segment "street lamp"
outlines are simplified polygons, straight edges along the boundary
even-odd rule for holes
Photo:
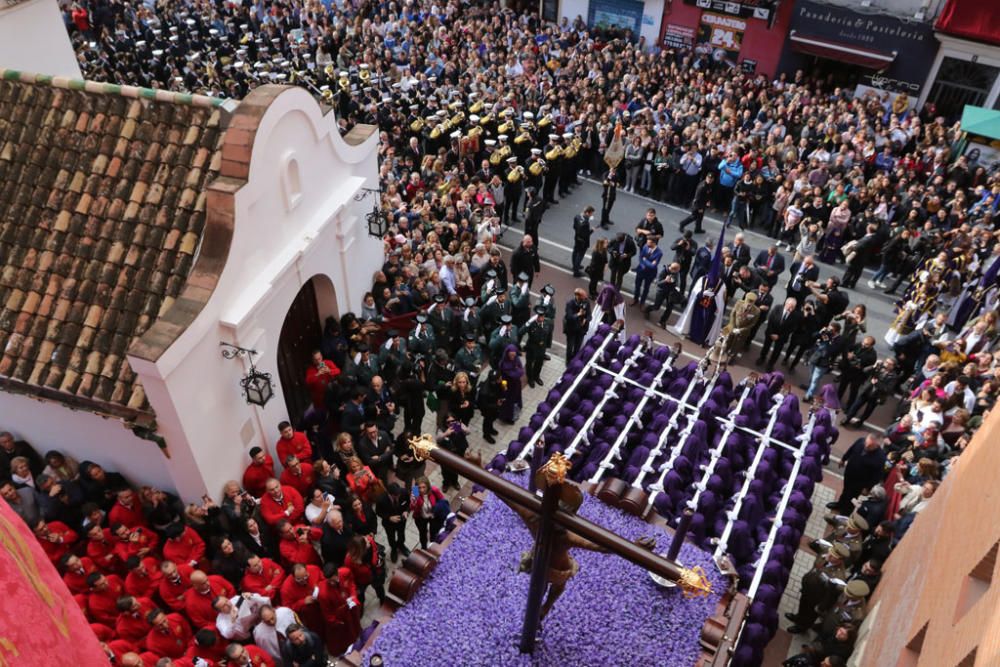
[[[380,239],[383,239],[388,230],[388,222],[382,214],[377,200],[371,212],[365,216],[368,228],[368,232],[370,236]],[[369,188],[362,188],[354,197],[354,201],[361,201],[373,194],[379,195],[381,190]]]
[[[220,342],[221,352],[224,358],[229,359],[245,356],[249,362],[250,368],[248,374],[240,379],[240,386],[247,403],[263,407],[273,396],[273,389],[271,381],[271,374],[258,371],[253,364],[252,356],[259,353],[255,350],[244,348],[224,342]]]

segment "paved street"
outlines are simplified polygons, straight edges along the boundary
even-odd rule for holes
[[[589,204],[595,206],[599,220],[601,204],[601,185],[585,179],[581,186],[546,212],[540,228],[540,256],[554,268],[570,269],[573,238],[572,225],[573,217]],[[612,238],[619,231],[632,233],[648,208],[655,208],[659,219],[664,226],[665,234],[663,242],[665,261],[672,257],[669,247],[680,234],[677,224],[688,214],[686,210],[620,191],[610,219],[615,223],[608,231],[599,229],[594,233],[593,242],[602,236]],[[863,302],[868,308],[868,331],[876,337],[881,352],[889,352],[883,338],[893,317],[893,299],[879,291],[870,290],[865,282],[873,273],[868,269],[856,289],[847,291],[853,304]],[[708,238],[718,238],[722,225],[721,217],[713,211],[705,219],[706,234],[694,236],[701,245]],[[748,231],[744,234],[755,258],[757,251],[765,249],[773,242],[771,238],[755,231]],[[780,303],[785,297],[785,287],[792,254],[783,251],[786,261],[786,269],[775,288],[775,303]],[[505,231],[501,244],[513,247],[523,235],[523,224]],[[844,269],[843,265],[833,266],[819,262],[821,280],[831,275],[842,276]],[[634,273],[626,278],[625,287],[630,292],[633,283]],[[739,228],[727,229],[726,242],[730,241]],[[585,279],[579,279],[580,284],[585,284]]]

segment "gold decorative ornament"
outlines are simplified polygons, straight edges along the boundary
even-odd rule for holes
[[[560,452],[556,452],[550,457],[549,461],[542,466],[539,471],[544,474],[548,484],[560,484],[564,482],[567,474],[572,465],[569,459]]]
[[[410,447],[413,452],[416,459],[422,461],[429,459],[432,451],[439,448],[433,436],[425,433],[418,437],[410,438],[409,443]]]
[[[678,582],[685,598],[690,599],[701,597],[707,597],[712,591],[711,583],[708,579],[703,569],[699,565],[692,568],[682,568],[680,578]]]

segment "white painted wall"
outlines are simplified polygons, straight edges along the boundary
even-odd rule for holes
[[[119,472],[132,482],[151,485],[166,490],[175,491],[176,487],[167,465],[167,459],[155,443],[137,438],[118,420],[100,417],[87,411],[72,410],[62,404],[13,393],[0,392],[0,430],[10,431],[18,439],[24,439],[42,455],[49,450],[55,449],[71,455],[79,461],[89,459],[110,470]],[[9,475],[9,471],[1,471],[0,475]]]
[[[571,24],[579,15],[585,23],[588,18],[589,0],[561,0],[559,9],[560,19],[565,16]]]
[[[216,290],[197,319],[154,365],[129,357],[157,414],[159,430],[176,453],[170,467],[182,497],[195,497],[206,492],[217,495],[226,480],[239,478],[248,460],[246,452],[255,444],[273,449],[278,423],[288,418],[277,372],[277,344],[284,317],[300,287],[314,275],[325,274],[334,285],[339,313],[360,309],[361,297],[370,287],[372,275],[383,263],[381,242],[368,236],[364,214],[372,208],[373,200],[352,201],[360,187],[377,187],[377,133],[360,146],[347,146],[338,133],[333,115],[322,117],[314,99],[302,89],[291,88],[276,98],[261,121],[255,140],[248,184],[236,194],[235,229],[227,264]],[[273,376],[275,396],[263,409],[246,405],[237,383],[246,370],[244,361],[223,359],[219,351],[220,340],[258,350],[257,367]],[[287,168],[292,159],[298,163],[299,192],[288,186],[294,180]]]
[[[27,0],[8,7],[5,2],[0,2],[0,67],[44,74],[67,76],[78,79],[82,76],[56,0]]]

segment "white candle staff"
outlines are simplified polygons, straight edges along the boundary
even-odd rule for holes
[[[770,436],[776,422],[778,411],[784,400],[784,394],[778,392],[774,397],[774,404],[770,412],[770,418],[764,434],[767,439],[758,439],[758,447],[750,467],[746,470],[743,484],[737,496],[733,507],[728,513],[726,526],[718,539],[718,543],[714,555],[716,559],[725,554],[733,525],[739,516],[743,501],[756,474],[757,469],[763,457],[763,452],[771,445]]]
[[[587,419],[582,427],[564,453],[565,457],[571,457],[575,452],[580,442],[585,441],[589,442],[588,435],[589,430],[593,424],[603,413],[603,408],[610,399],[618,396],[616,389],[623,381],[626,372],[635,364],[645,351],[640,345],[623,364],[622,369],[615,375],[612,383]],[[595,364],[596,369],[600,367]]]
[[[642,423],[639,418],[648,401],[656,395],[654,388],[660,385],[665,374],[673,368],[671,363],[672,359],[668,359],[661,367],[654,378],[652,385],[646,390],[644,395],[637,405],[625,427],[619,435],[608,453],[600,463],[597,470],[590,480],[591,484],[598,482],[606,470],[614,467],[612,462],[620,457],[620,449],[634,425]]]
[[[522,460],[530,456],[536,442],[543,436],[545,431],[552,425],[561,410],[590,370],[597,362],[610,342],[614,337],[609,332],[588,360],[581,371],[574,379],[563,395],[537,430],[525,445],[515,460]]]

